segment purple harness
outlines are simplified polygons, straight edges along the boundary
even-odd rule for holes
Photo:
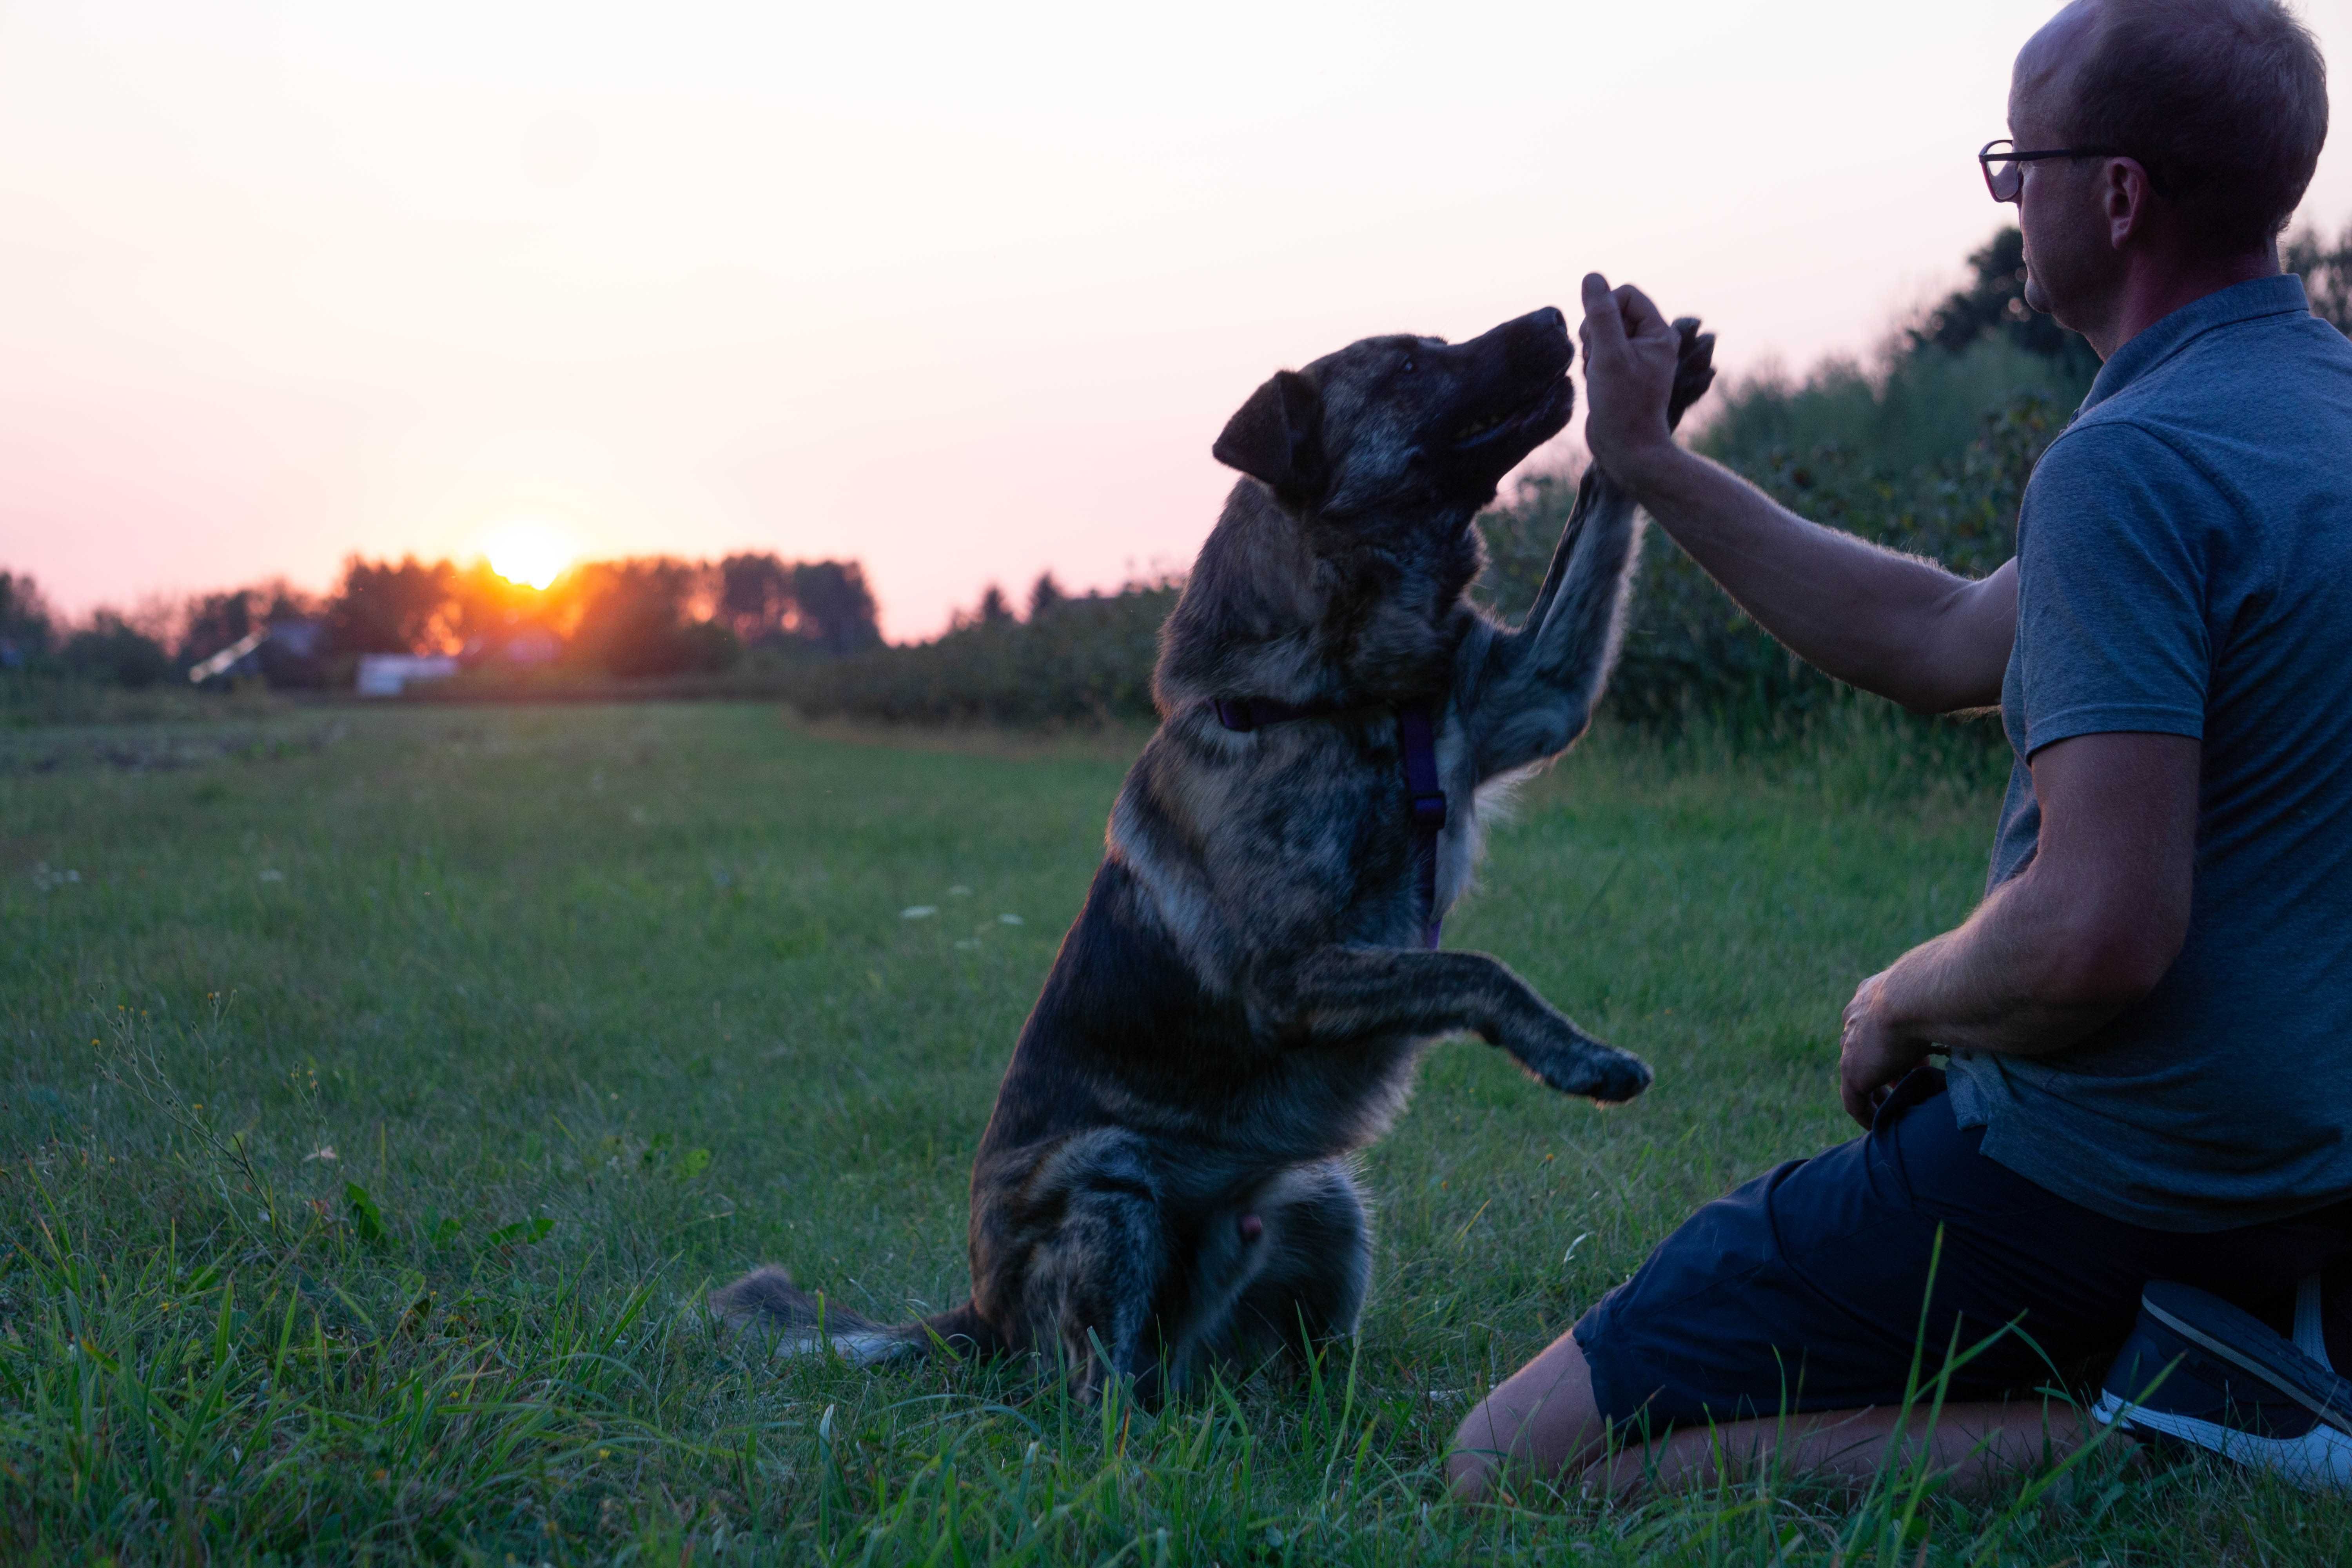
[[[1393,711],[1397,721],[1403,772],[1410,796],[1422,907],[1425,910],[1424,946],[1433,950],[1439,946],[1442,921],[1437,904],[1438,839],[1448,819],[1448,803],[1437,773],[1433,711],[1427,708],[1398,707]],[[1212,705],[1219,723],[1229,731],[1247,732],[1267,725],[1336,714],[1347,710],[1331,707],[1303,707],[1264,699],[1217,699]]]

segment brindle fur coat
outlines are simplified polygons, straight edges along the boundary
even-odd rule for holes
[[[1237,1367],[1353,1331],[1369,1285],[1370,1228],[1349,1160],[1382,1134],[1405,1104],[1418,1056],[1433,1038],[1465,1030],[1508,1052],[1535,1078],[1565,1094],[1622,1101],[1650,1083],[1643,1063],[1588,1036],[1493,956],[1424,949],[1421,869],[1400,751],[1400,707],[1433,710],[1439,773],[1453,807],[1436,846],[1439,910],[1464,890],[1479,849],[1478,794],[1559,755],[1586,729],[1613,659],[1641,530],[1633,503],[1596,468],[1588,471],[1538,600],[1517,627],[1501,626],[1466,597],[1482,561],[1474,519],[1511,466],[1565,426],[1573,400],[1566,321],[1545,309],[1457,346],[1412,335],[1369,339],[1264,384],[1234,416],[1213,449],[1242,473],[1164,630],[1155,689],[1164,721],[1129,773],[1110,816],[1107,856],[1016,1045],[972,1170],[970,1301],[919,1323],[884,1327],[802,1291],[778,1268],[757,1270],[712,1297],[719,1315],[866,1361],[933,1348],[1048,1357],[1089,1392],[1108,1373],[1164,1394],[1213,1363]],[[1711,382],[1711,340],[1683,321],[1674,420]],[[1220,724],[1215,699],[1268,699],[1310,714],[1241,732]]]

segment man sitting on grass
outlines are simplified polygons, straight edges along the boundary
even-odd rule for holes
[[[1862,982],[1843,1013],[1841,1094],[1866,1137],[1775,1170],[1697,1212],[1619,1289],[1468,1415],[1448,1463],[1457,1493],[1478,1499],[1509,1478],[1674,1480],[1765,1460],[1861,1477],[1906,1452],[1970,1480],[2068,1450],[2086,1436],[2071,1407],[2036,1395],[2066,1371],[2113,1363],[2093,1417],[2175,1436],[2311,1480],[2352,1480],[2351,1323],[2352,1217],[2352,342],[2309,313],[2300,279],[2281,275],[2275,241],[2310,180],[2326,130],[2325,68],[2314,41],[2276,0],[2077,0],[2029,42],[2015,62],[2007,141],[1981,155],[1993,199],[2018,205],[2032,304],[2088,338],[2105,368],[2026,489],[2015,559],[1978,583],[1796,518],[1729,472],[1675,447],[1664,419],[1676,339],[1640,292],[1585,279],[1591,453],[1760,624],[1825,672],[1925,712],[1999,705],[2017,758],[1992,854],[1989,894],[1969,921]],[[1922,1378],[1949,1371],[1940,1420],[1902,1409],[1925,1315]]]

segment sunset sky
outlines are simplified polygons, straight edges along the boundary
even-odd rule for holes
[[[294,4],[0,0],[0,565],[31,571],[67,611],[278,574],[324,587],[346,552],[474,556],[498,537],[560,540],[587,555],[754,550],[865,561],[894,637],[929,634],[993,579],[1016,591],[1045,566],[1079,588],[1190,560],[1231,479],[1207,455],[1223,418],[1265,375],[1376,331],[1465,335],[1545,302],[1573,306],[1580,273],[1597,267],[1709,320],[1734,370],[1872,348],[1896,313],[1958,282],[1959,259],[1999,224],[1971,157],[2002,125],[2009,58],[2053,7],[2040,0],[1647,0],[1642,4],[898,5]],[[2352,217],[2352,130],[2338,91],[2338,132],[2304,212],[2334,232]],[[2305,0],[2340,81],[2352,79],[2352,0]]]

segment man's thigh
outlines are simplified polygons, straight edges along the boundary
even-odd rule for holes
[[[1994,1399],[2063,1382],[2111,1350],[2128,1331],[2149,1277],[2181,1278],[2239,1299],[2285,1289],[2340,1245],[2330,1229],[2288,1225],[2197,1237],[2146,1230],[2072,1204],[1980,1154],[1981,1130],[1958,1128],[1939,1073],[1923,1069],[1900,1084],[1868,1135],[1769,1173],[1702,1209],[1576,1326],[1603,1416],[1661,1426],[1896,1404],[1943,1379],[1947,1399]]]

